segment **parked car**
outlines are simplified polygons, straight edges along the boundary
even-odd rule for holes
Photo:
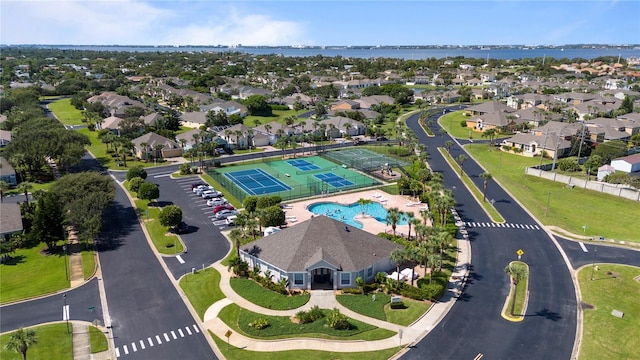
[[[216,214],[221,211],[228,210],[235,210],[235,209],[232,205],[228,204],[223,204],[221,205],[215,206],[213,210],[213,213]]]
[[[237,219],[237,215],[232,215],[228,217],[225,220],[226,225],[235,225],[235,220]]]
[[[237,215],[238,213],[238,211],[234,210],[223,210],[216,213],[216,219],[220,220],[228,218],[230,216]]]
[[[201,195],[203,199],[209,199],[221,197],[224,195],[220,192],[215,190],[207,190],[203,192],[202,193]]]
[[[194,188],[201,186],[205,186],[208,184],[201,182],[195,182],[197,183],[192,183],[191,186],[192,192]]]
[[[201,187],[196,189],[196,191],[195,191],[198,196],[201,196],[203,192],[208,191],[213,191],[215,190],[212,186],[208,185],[205,187]]]
[[[228,204],[228,201],[223,197],[219,197],[221,198],[214,198],[210,199],[207,201],[207,205],[211,207],[215,207]]]
[[[193,187],[192,186],[192,190],[195,194],[196,193],[201,190],[208,187],[210,186],[206,184],[199,184]]]
[[[220,155],[226,154],[225,150],[223,149],[225,148],[216,148],[215,150],[215,154]]]

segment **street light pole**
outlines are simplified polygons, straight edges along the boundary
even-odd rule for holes
[[[67,244],[63,245],[64,258],[65,272],[65,277],[68,282],[70,280],[69,275],[67,259]]]
[[[548,214],[550,201],[550,192],[548,192],[547,207],[546,205],[545,218]]]
[[[592,267],[590,279],[592,282],[594,279],[593,274],[594,276],[594,271],[596,259],[597,253],[597,247],[594,247],[594,256],[592,264]]]

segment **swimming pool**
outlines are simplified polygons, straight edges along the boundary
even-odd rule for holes
[[[362,207],[356,203],[346,205],[330,202],[322,202],[311,204],[308,208],[308,210],[315,214],[328,216],[329,217],[338,220],[355,227],[362,229],[363,225],[355,219],[356,215],[361,215],[362,211]],[[365,214],[370,216],[379,222],[386,223],[387,211],[380,203],[375,202],[365,205]],[[396,225],[405,225],[408,223],[406,217],[402,216]]]

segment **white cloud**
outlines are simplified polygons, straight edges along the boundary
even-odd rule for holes
[[[301,43],[302,26],[295,22],[276,19],[267,15],[251,12],[250,8],[239,11],[217,2],[152,2],[148,3],[130,0],[106,1],[26,1],[2,0],[0,12],[0,44],[34,44],[157,45],[161,44],[182,45],[215,45],[219,44],[276,45]]]

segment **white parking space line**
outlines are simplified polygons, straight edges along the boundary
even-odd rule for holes
[[[167,333],[163,333],[163,335],[165,339],[166,342],[169,342],[170,340],[170,339]]]
[[[182,330],[183,329],[178,329],[178,332],[182,338],[183,337],[185,336]]]
[[[154,345],[154,344],[151,337],[147,337],[149,338],[147,339],[150,346],[151,347],[155,346]]]
[[[588,251],[588,250],[584,244],[585,243],[579,242],[579,244],[583,252],[587,253]]]
[[[125,355],[129,354],[128,348],[127,345],[123,345],[123,348]]]
[[[192,335],[192,333],[189,327],[185,327],[185,328],[189,335]]]
[[[141,349],[144,350],[146,347],[143,340],[141,340],[139,341]]]
[[[115,350],[116,354],[116,357],[120,357],[120,352],[118,347],[117,346]]]
[[[195,323],[194,325],[192,325],[196,333],[199,333],[200,331],[196,325]]]
[[[135,343],[131,343],[131,347],[132,345],[133,352],[137,352],[137,348]]]
[[[176,258],[181,264],[184,264],[185,262],[180,255],[177,255]]]
[[[177,336],[175,332],[173,331],[171,331],[171,334],[175,341],[176,338],[177,340]]]
[[[158,344],[162,344],[162,343],[161,339],[159,335],[156,335],[155,337]]]

